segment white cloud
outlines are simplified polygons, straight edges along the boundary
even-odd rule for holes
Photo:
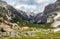
[[[46,5],[51,4],[49,3],[53,3],[57,0],[6,0],[4,1],[9,2],[7,3],[13,6],[18,9],[20,9],[24,11],[26,11],[38,13],[43,11]]]
[[[52,1],[50,0],[36,0],[37,3],[46,3]]]

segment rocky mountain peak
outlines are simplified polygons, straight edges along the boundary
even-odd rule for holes
[[[42,15],[40,14],[35,17],[35,21],[36,23],[46,23],[48,19],[48,18],[51,18],[50,20],[54,20],[51,17],[53,16],[56,16],[54,15],[55,13],[52,12],[60,11],[60,0],[57,0],[55,3],[52,4],[50,4],[45,7],[45,10],[43,11]],[[50,17],[51,16],[51,17]]]
[[[60,0],[56,0],[59,2]]]
[[[34,18],[35,14],[30,12],[29,14],[29,12],[25,12],[21,10],[15,9],[15,8],[4,1],[0,1],[0,7],[1,8],[1,7],[5,9],[4,10],[1,9],[0,12],[1,12],[1,15],[3,12],[4,12],[4,14],[5,18],[12,19],[13,18],[17,18],[26,20],[30,20],[30,19]],[[1,11],[1,10],[4,11],[2,12]],[[5,13],[5,12],[6,12],[7,13]]]
[[[45,13],[49,13],[60,10],[60,0],[58,0],[53,4],[49,4],[49,5],[45,7],[44,13],[47,14]]]

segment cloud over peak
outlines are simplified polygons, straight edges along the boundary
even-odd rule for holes
[[[5,1],[9,4],[13,6],[18,9],[28,12],[32,12],[37,13],[44,11],[45,6],[51,3],[53,3],[57,0],[3,0]]]

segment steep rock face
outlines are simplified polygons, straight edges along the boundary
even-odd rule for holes
[[[49,13],[60,10],[60,0],[58,0],[53,4],[49,4],[49,5],[45,7],[44,13],[46,14]]]
[[[53,22],[53,18],[51,16],[53,16],[54,17],[55,16],[55,13],[52,12],[60,11],[60,0],[58,0],[54,4],[50,4],[46,6],[44,12],[42,12],[42,15],[40,13],[36,15],[36,17],[35,18],[34,21],[35,23],[47,23],[49,21],[50,24],[50,21]],[[54,16],[53,15],[54,15]],[[50,18],[50,19],[49,19]]]
[[[55,27],[55,29],[53,29],[55,32],[60,31],[60,11],[58,11],[54,12],[58,14],[53,18],[54,20],[54,21],[51,26]]]
[[[22,18],[21,15],[17,15],[20,14],[16,9],[13,8],[13,7],[7,4],[6,2],[0,0],[0,35],[2,37],[2,34],[3,36],[10,36],[10,37],[15,37],[16,36],[16,37],[19,37],[19,35],[18,34],[21,34],[17,31],[16,30],[19,29],[19,26],[16,26],[17,25],[16,23],[14,24],[14,23],[12,23],[10,22],[11,19],[16,17],[16,18],[18,17],[18,18]],[[15,31],[14,29],[16,29]],[[7,21],[8,20],[8,21]],[[15,24],[16,24],[16,25]],[[15,27],[14,27],[15,26]]]
[[[41,13],[37,14],[33,20],[34,23],[45,23],[47,19],[46,20],[47,17],[43,14],[45,13]]]
[[[14,8],[15,8],[9,5],[7,3],[2,1],[0,2],[0,9],[2,7],[2,9],[0,10],[0,14],[2,14],[4,16],[5,20],[7,18],[9,20],[10,19],[11,20],[12,18],[19,18],[20,19],[28,20],[34,23],[50,23],[53,22],[55,20],[53,19],[56,13],[52,13],[57,11],[60,11],[60,0],[57,0],[54,4],[50,4],[48,6],[46,6],[46,8],[45,8],[44,12],[40,13],[36,15],[37,14],[31,13],[31,12],[23,12],[23,11]],[[2,10],[2,9],[4,9]]]
[[[47,16],[47,21],[49,17],[52,18],[53,21],[55,21],[56,19],[54,19],[56,16],[59,16],[60,14],[58,15],[58,13],[60,13],[59,11],[60,11],[60,0],[57,0],[54,4],[50,4],[48,6],[46,6],[46,8],[45,8],[44,13]],[[52,17],[50,17],[51,15]],[[53,18],[52,17],[53,17]],[[58,19],[58,18],[57,19]]]
[[[44,14],[39,14],[41,13],[37,14],[37,15],[34,21],[37,23],[52,23],[51,27],[52,26],[56,28],[52,30],[56,31],[54,32],[60,31],[60,0],[57,0],[54,4],[50,4],[47,6],[46,7],[43,13]]]
[[[58,14],[54,17],[54,21],[52,25],[55,27],[59,27],[60,23],[60,11],[56,11],[58,12],[54,12]]]
[[[8,18],[10,20],[13,18],[17,18],[27,20],[32,20],[34,18],[35,14],[32,12],[26,12],[16,9],[10,5],[9,5],[5,2],[4,1],[0,1],[0,7],[1,11],[0,9],[0,14],[3,14],[4,18]]]
[[[27,19],[25,20],[29,19],[28,18],[26,14],[25,13],[25,12],[18,10],[13,7],[9,5],[5,2],[4,1],[0,1],[0,14],[1,14],[6,18],[11,20],[11,19],[16,17],[17,18]]]
[[[26,13],[28,17],[29,22],[30,21],[34,19],[36,15],[35,13],[31,12],[26,12]]]

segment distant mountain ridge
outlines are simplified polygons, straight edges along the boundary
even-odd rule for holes
[[[7,19],[18,18],[20,19],[20,18],[25,20],[32,20],[34,18],[35,14],[34,13],[30,13],[30,12],[23,12],[23,11],[14,8],[15,8],[3,1],[0,1],[0,7],[4,8],[4,10],[2,10],[3,12],[0,13],[1,14],[5,15],[5,16]],[[3,14],[3,12],[7,12]],[[5,11],[4,10],[5,10]]]
[[[2,11],[7,13],[3,13],[4,16],[5,14],[5,18],[10,19],[10,20],[14,18],[18,18],[24,20],[28,20],[32,22],[33,23],[48,23],[49,21],[49,23],[54,21],[53,17],[54,17],[56,13],[54,13],[52,12],[59,11],[60,9],[60,0],[57,0],[54,4],[50,4],[46,6],[44,12],[37,14],[32,13],[34,12],[24,12],[20,10],[16,9],[7,3],[3,1],[0,1],[0,6],[6,10],[4,11],[3,9]],[[50,18],[50,19],[49,20],[49,18]]]

